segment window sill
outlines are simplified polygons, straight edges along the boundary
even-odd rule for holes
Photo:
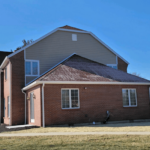
[[[26,76],[30,76],[28,77],[33,76],[40,76],[38,75],[24,75]]]
[[[135,106],[122,106],[126,108],[127,107],[137,107],[137,105]]]
[[[81,109],[79,107],[77,108],[62,108],[62,110],[70,110]]]

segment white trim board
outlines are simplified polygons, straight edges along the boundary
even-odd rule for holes
[[[93,82],[89,81],[36,81],[32,83],[23,88],[22,90],[27,90],[37,85],[42,84],[82,84],[89,85],[87,84],[92,85],[90,84],[97,85],[149,85],[150,87],[150,83],[140,82],[95,82],[91,81]]]
[[[3,63],[5,63],[6,59],[11,57],[20,52],[31,46],[47,37],[48,36],[52,34],[57,31],[64,31],[71,32],[82,33],[86,33],[91,35],[92,36],[107,48],[109,49],[107,50],[109,50],[117,56],[119,57],[128,64],[130,63],[127,61],[117,53],[111,48],[101,40],[95,35],[91,32],[87,31],[74,30],[59,28],[57,28],[53,30],[45,35],[34,41],[30,44],[13,53],[7,56],[5,59],[0,67],[1,68],[2,68],[4,64]]]

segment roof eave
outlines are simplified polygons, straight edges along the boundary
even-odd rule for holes
[[[9,61],[9,58],[6,56],[0,67],[0,69],[2,69],[6,66]]]
[[[25,91],[39,84],[87,84],[85,85],[89,84],[92,85],[90,84],[103,85],[149,85],[150,87],[150,82],[101,82],[87,81],[36,81],[32,83],[23,88],[24,92]]]

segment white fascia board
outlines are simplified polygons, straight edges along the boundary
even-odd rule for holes
[[[2,63],[0,67],[0,69],[2,69],[6,66],[9,61],[8,57],[6,56]]]
[[[99,85],[150,85],[150,83],[138,82],[98,82],[84,81],[36,81],[27,86],[23,88],[23,90],[27,90],[35,86],[35,85],[42,84],[83,84],[88,85],[88,84],[92,85],[90,84]]]
[[[116,85],[150,85],[150,83],[140,82],[97,82],[91,81],[93,82],[89,81],[37,81],[37,83],[41,84],[45,83],[43,84],[101,84]]]
[[[128,62],[122,57],[118,54],[112,49],[101,40],[91,32],[87,31],[73,30],[69,29],[57,28],[53,30],[40,38],[36,40],[30,44],[13,53],[7,56],[9,58],[20,52],[25,49],[29,47],[43,39],[55,32],[59,30],[62,31],[74,32],[81,33],[85,33],[89,34],[99,41],[101,43],[106,47],[113,53],[119,57],[123,60],[128,64],[130,63]]]
[[[22,89],[24,91],[25,91],[39,84],[40,83],[37,83],[36,81],[27,86]]]

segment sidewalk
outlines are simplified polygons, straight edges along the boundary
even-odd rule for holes
[[[51,132],[47,133],[23,133],[9,134],[5,133],[4,135],[4,133],[0,133],[0,137],[9,137],[24,136],[51,136],[66,135],[150,135],[150,132]]]

